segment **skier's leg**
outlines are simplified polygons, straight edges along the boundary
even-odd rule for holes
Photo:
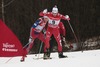
[[[54,37],[57,42],[58,46],[58,52],[61,52],[62,50],[62,46],[61,41],[60,34],[58,29],[54,29],[57,31],[53,31],[54,33],[53,32]]]
[[[43,42],[42,43],[44,42],[44,52],[46,52],[46,48],[45,37],[47,37],[43,35],[45,34],[40,33],[39,37],[37,38],[39,39]]]
[[[58,29],[56,29],[56,33],[55,31],[54,36],[57,42],[58,46],[58,52],[59,58],[61,58],[68,57],[63,55],[62,46],[60,34]]]
[[[51,31],[49,28],[46,33],[46,36],[44,48],[44,59],[46,59],[50,58],[50,52],[49,47],[50,49],[50,43],[49,45],[50,38],[52,34],[53,33],[49,31]]]
[[[23,48],[24,52],[23,57],[22,55],[21,62],[23,62],[24,61],[26,56],[31,48],[32,48],[34,41],[34,39],[32,39],[29,43],[29,45],[28,46]]]

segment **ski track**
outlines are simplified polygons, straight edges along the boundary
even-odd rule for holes
[[[17,66],[18,67],[18,66],[22,67],[20,66],[25,67],[29,67],[27,66],[33,67],[34,66],[39,67],[43,66],[41,67],[55,67],[53,66],[60,67],[100,67],[100,50],[90,50],[86,51],[82,51],[84,52],[79,51],[75,52],[63,52],[65,53],[63,54],[68,56],[68,58],[60,58],[59,60],[58,55],[58,53],[57,52],[53,53],[51,53],[51,57],[52,59],[45,60],[41,59],[33,59],[35,58],[39,58],[43,57],[43,54],[37,54],[37,57],[36,54],[27,55],[27,57],[26,57],[24,62],[20,62],[21,56],[19,57],[8,57],[10,58],[5,57],[1,57],[0,60],[0,67],[12,67]]]

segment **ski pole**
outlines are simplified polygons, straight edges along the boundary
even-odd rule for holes
[[[78,39],[70,23],[68,19],[68,23],[74,35],[76,42],[79,43]],[[81,48],[82,50],[81,51],[83,52],[83,44],[81,44]]]
[[[42,48],[43,43],[42,41],[39,49],[38,57],[38,59]]]
[[[67,20],[70,27],[72,31],[76,41],[78,44],[78,39],[71,25],[69,20]]]
[[[78,43],[78,39],[71,25],[69,20],[68,19],[68,23],[71,29],[76,40]]]
[[[28,47],[29,42],[23,47],[24,49],[27,45]]]
[[[6,63],[7,63],[14,57],[12,57],[5,62]]]
[[[78,39],[70,23],[68,19],[68,23],[73,33],[77,43],[79,43]],[[83,44],[81,44],[81,48],[82,50],[81,51],[83,52]]]

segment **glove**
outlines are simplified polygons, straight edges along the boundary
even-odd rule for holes
[[[67,20],[71,20],[70,19],[68,15],[65,15],[65,17]]]
[[[65,37],[63,37],[63,41],[66,41]]]
[[[32,38],[31,36],[29,39],[29,43],[31,43],[33,39]]]
[[[46,30],[44,29],[42,30],[43,34],[46,34]]]
[[[47,9],[45,9],[44,8],[43,13],[47,13]]]

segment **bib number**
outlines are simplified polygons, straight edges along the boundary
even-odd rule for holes
[[[53,19],[52,22],[53,26],[55,23],[55,21]]]

